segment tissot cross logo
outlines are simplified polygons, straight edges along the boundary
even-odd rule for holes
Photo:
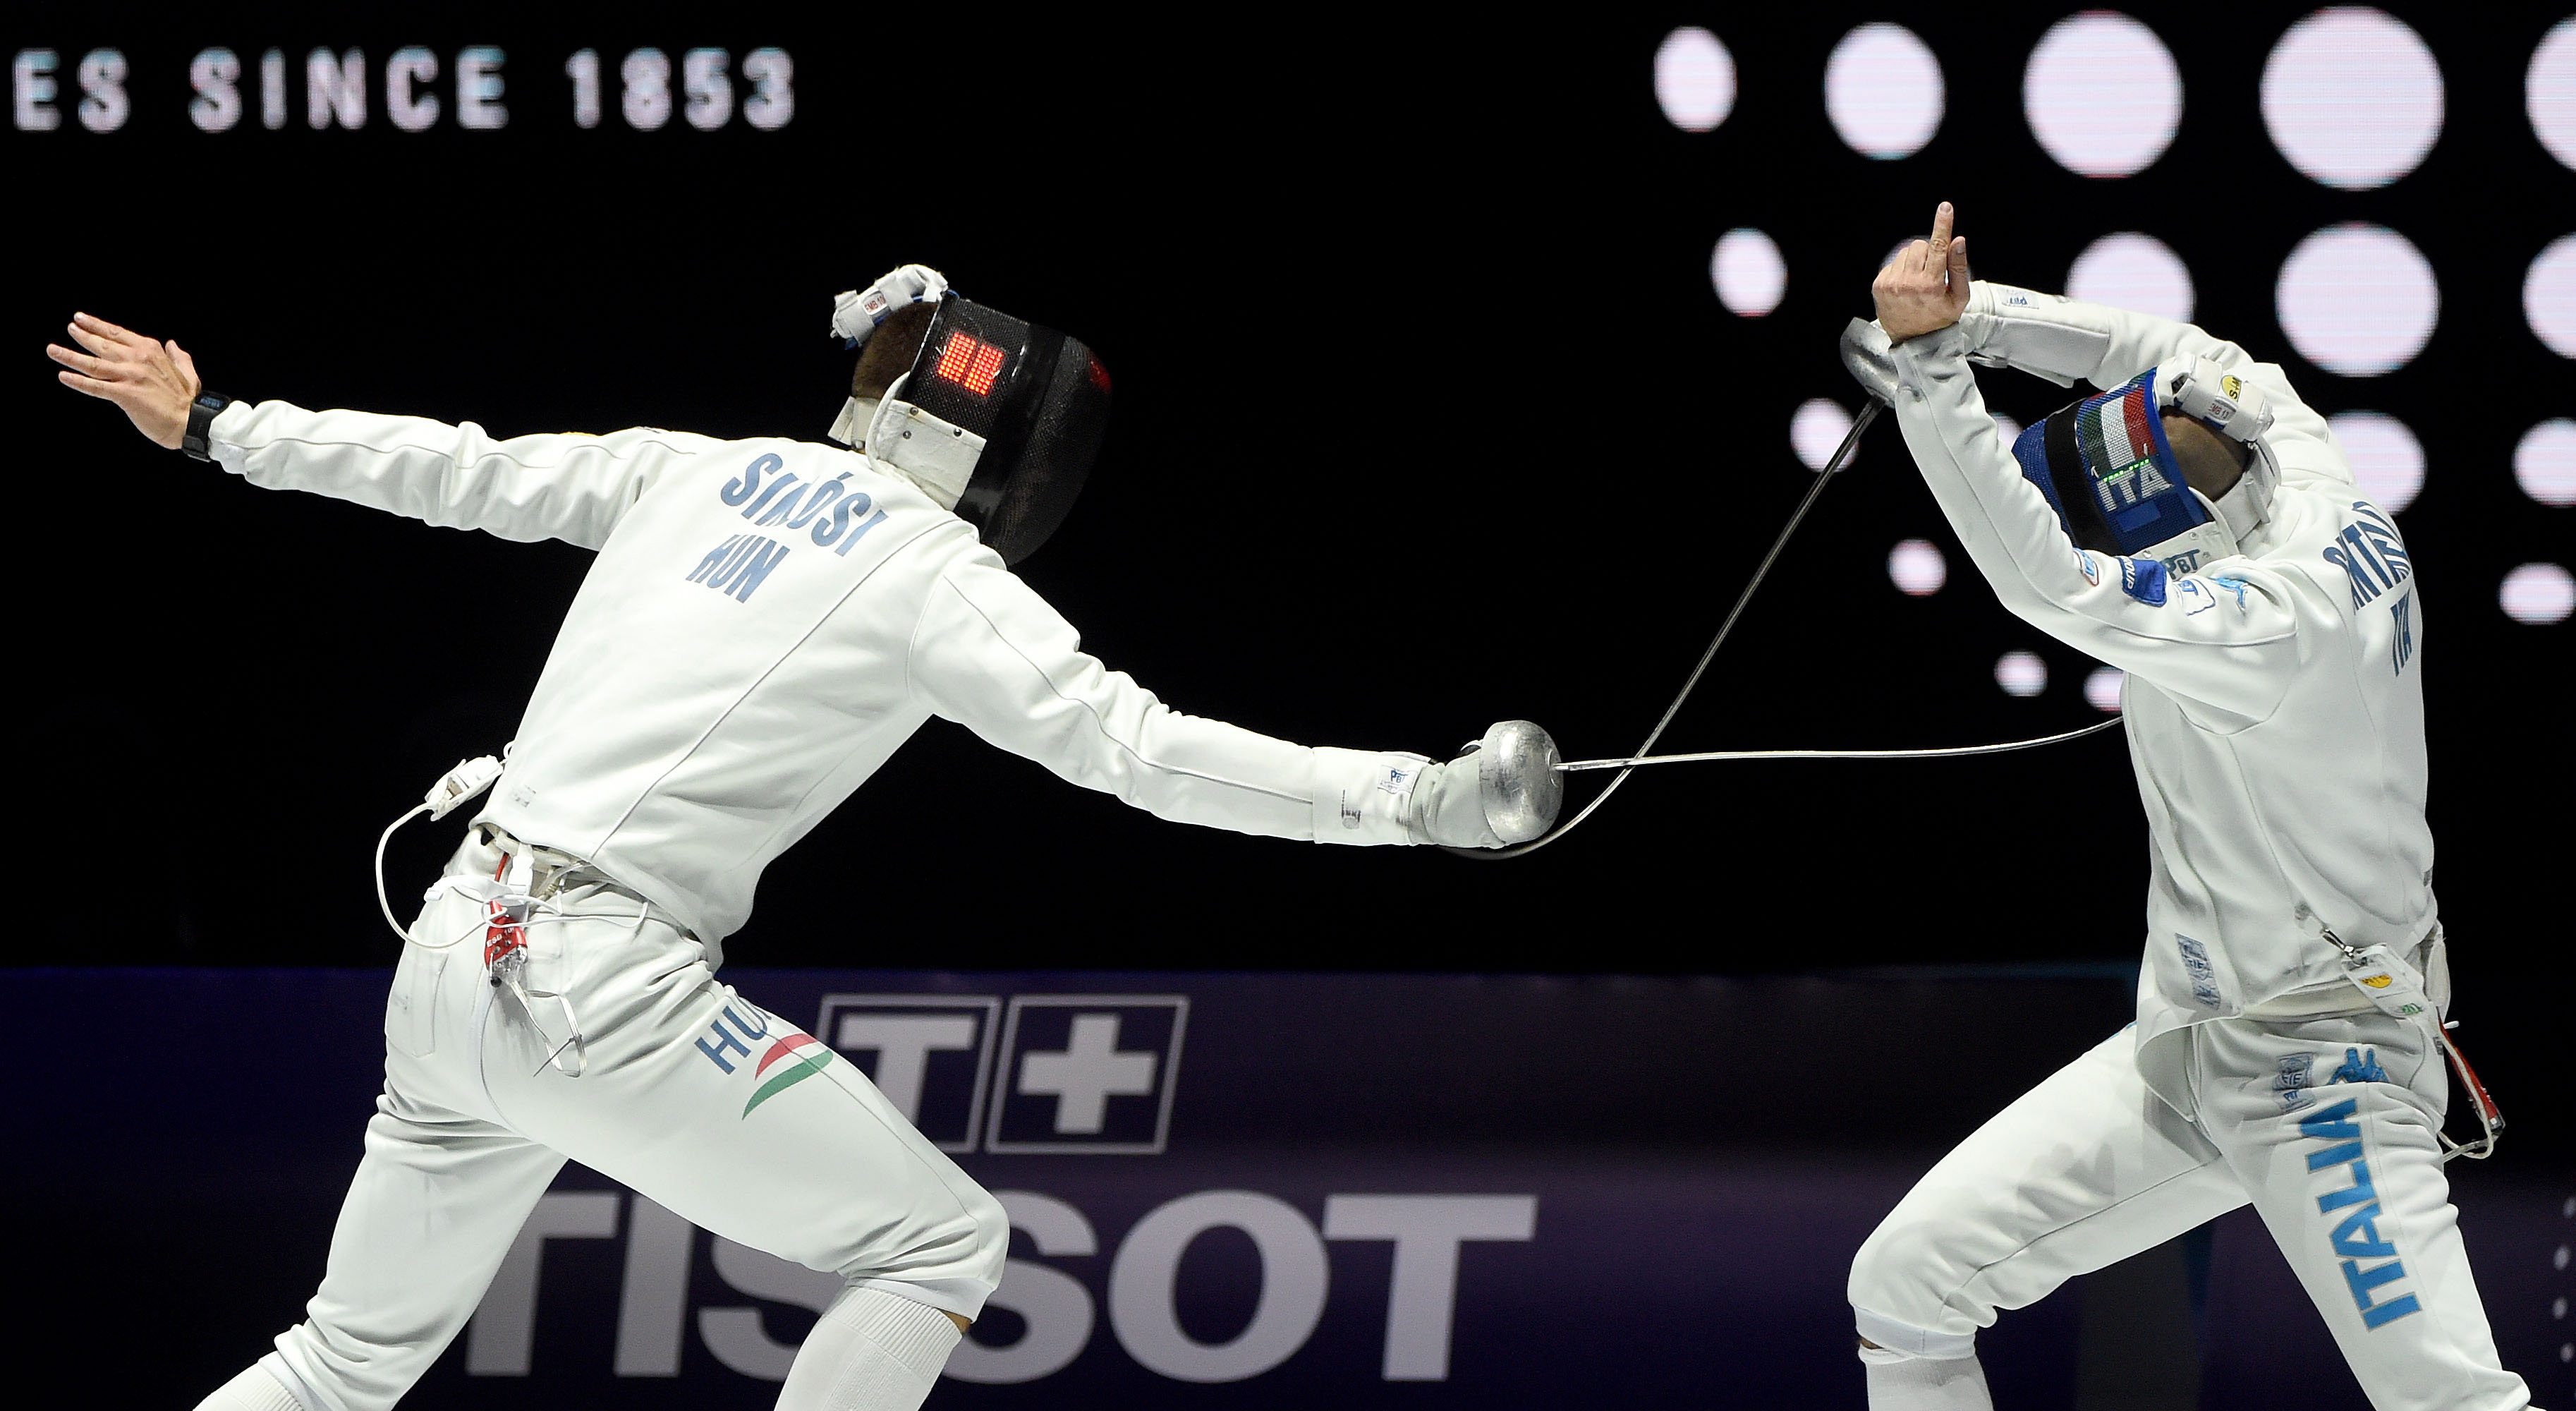
[[[991,1104],[986,1150],[999,1153],[1158,1153],[1165,1144],[1187,1010],[1186,996],[1015,996],[1005,1022],[1000,1073]]]
[[[940,1149],[952,1152],[973,1151],[980,1126],[1002,1001],[990,996],[832,995],[825,998],[816,1033],[868,1075],[889,1103]]]
[[[892,1106],[941,1149],[952,1152],[1150,1154],[1164,1150],[1188,1004],[1186,996],[1042,995],[1001,997],[949,995],[834,995],[825,997],[815,1033],[868,1076]]]

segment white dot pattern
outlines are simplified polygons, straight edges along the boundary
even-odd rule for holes
[[[2385,227],[2355,222],[2329,227],[2306,237],[2284,261],[2276,288],[2276,311],[2282,331],[2301,355],[2326,371],[2357,377],[2381,375],[2404,365],[2420,352],[2434,331],[2440,296],[2431,266],[2407,238]]]
[[[1654,84],[1657,101],[1667,119],[1683,131],[1702,132],[1714,129],[1730,115],[1736,96],[1736,70],[1730,52],[1712,32],[1696,25],[1673,29],[1658,48],[1654,64]]]
[[[1857,152],[1874,159],[1889,160],[1910,156],[1927,145],[1937,130],[1945,110],[1945,85],[1937,59],[1919,37],[1899,25],[1882,22],[1861,25],[1845,35],[1829,56],[1825,74],[1825,95],[1828,114],[1840,138]]]
[[[2066,169],[2091,177],[2124,177],[2146,169],[2165,153],[2176,134],[2183,107],[2182,84],[2171,53],[2148,26],[2125,14],[2090,11],[2058,21],[2033,49],[2023,76],[2024,117],[2043,149]]]
[[[2273,142],[2295,169],[2323,184],[2351,191],[2386,185],[2415,170],[2431,149],[2443,126],[2445,84],[2433,55],[2413,29],[2383,11],[2361,7],[2336,7],[2315,12],[2290,27],[2270,53],[2261,82],[2261,111]]]

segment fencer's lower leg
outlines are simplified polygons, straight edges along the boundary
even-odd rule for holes
[[[1865,1365],[1869,1411],[1992,1411],[1992,1403],[1982,1368],[1973,1352],[1954,1358],[1929,1358],[1879,1347],[1863,1339],[1858,1353]]]
[[[962,1334],[953,1316],[929,1305],[873,1288],[851,1286],[845,1288],[824,1313],[796,1356],[777,1403],[778,1411],[915,1411],[925,1399]]]
[[[267,1367],[255,1364],[240,1373],[201,1401],[195,1411],[303,1411],[298,1401]]]

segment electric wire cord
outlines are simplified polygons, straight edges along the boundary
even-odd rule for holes
[[[381,834],[374,855],[374,876],[376,892],[383,916],[397,937],[408,944],[413,939],[408,931],[397,919],[391,908],[384,879],[384,856],[391,837],[405,824],[414,818],[432,812],[429,804],[421,804],[404,813],[391,823]]]
[[[516,1000],[523,1017],[549,1049],[535,1071],[542,1072],[550,1064],[569,1078],[579,1078],[586,1067],[586,1038],[570,999],[563,994],[532,989],[525,984],[516,965],[503,970],[486,960],[494,988],[507,990]],[[380,908],[390,928],[406,945],[417,944],[428,950],[442,950],[458,945],[478,931],[487,931],[497,924],[518,930],[523,938],[529,926],[566,922],[577,919],[536,897],[521,898],[528,910],[514,920],[493,916],[476,917],[460,934],[443,941],[417,941],[394,917],[384,879],[384,854],[393,834],[414,818],[435,812],[432,806],[424,803],[401,814],[381,833],[374,858],[375,885]],[[557,1043],[536,1013],[536,1001],[552,1000],[561,1010],[568,1037]],[[649,908],[640,905],[635,924],[640,928]],[[572,1056],[570,1064],[562,1060],[568,1049]]]
[[[1860,439],[1886,405],[1874,398],[1868,399],[1850,429],[1757,566],[1679,691],[1634,753],[1627,757],[1569,762],[1556,766],[1561,773],[1617,769],[1608,784],[1571,818],[1537,839],[1501,849],[1444,848],[1455,855],[1481,860],[1502,860],[1521,856],[1556,841],[1590,817],[1640,767],[1651,764],[1755,759],[1928,758],[1996,754],[2060,743],[2104,731],[2121,723],[2117,717],[2072,731],[2039,738],[1994,744],[1907,750],[1793,750],[1721,751],[1655,756],[1650,751],[1683,707],[1787,544],[1831,481],[1846,468]]]
[[[1915,749],[1843,750],[1786,749],[1706,752],[1565,762],[1555,767],[1563,773],[1670,763],[1791,758],[1820,759],[1892,759],[1957,757],[2003,753],[2069,741],[2112,729],[2121,723],[2116,717],[2087,726],[2049,736],[1993,744]]]

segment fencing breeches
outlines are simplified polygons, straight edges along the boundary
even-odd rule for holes
[[[2116,1034],[2016,1100],[1936,1164],[1862,1245],[1849,1291],[1861,1337],[1887,1355],[1869,1353],[1873,1411],[1984,1404],[1981,1378],[1970,1401],[1962,1377],[1933,1378],[1946,1400],[1925,1400],[1875,1363],[1973,1359],[1975,1331],[2079,1276],[2159,1244],[2250,1201],[2307,1291],[2365,1392],[2378,1411],[2517,1411],[2530,1403],[2522,1379],[2502,1369],[2450,1206],[2437,1135],[2447,1100],[2447,1075],[2428,1019],[2400,1020],[2372,1012],[2294,1022],[2210,1021],[2162,1041],[2188,1044],[2187,1080],[2198,1122],[2185,1122],[2140,1077],[2130,1030]]]
[[[608,1175],[693,1223],[746,1246],[843,1277],[847,1328],[809,1340],[810,1355],[855,1358],[877,1368],[847,1386],[800,1360],[788,1380],[816,1410],[898,1407],[908,1378],[924,1393],[956,1338],[942,1311],[974,1318],[1003,1268],[1008,1226],[1000,1205],[911,1127],[845,1059],[713,979],[699,946],[623,892],[598,888],[528,928],[527,989],[566,995],[587,1042],[579,1078],[548,1064],[565,1022],[541,1005],[533,1023],[512,994],[488,983],[482,959],[484,903],[450,892],[428,905],[398,968],[387,1018],[387,1077],[309,1314],[262,1364],[309,1411],[386,1411],[423,1373],[469,1319],[529,1213],[567,1157]],[[497,854],[470,844],[452,870],[489,876]]]

